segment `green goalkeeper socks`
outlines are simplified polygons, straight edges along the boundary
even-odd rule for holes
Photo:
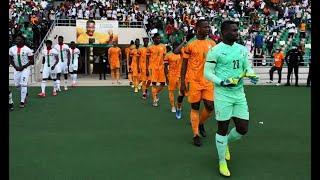
[[[228,137],[228,142],[233,142],[237,140],[241,139],[242,135],[237,132],[235,127],[229,132]]]
[[[216,145],[219,158],[219,162],[227,161],[225,159],[226,148],[228,143],[228,136],[222,136],[216,133]]]

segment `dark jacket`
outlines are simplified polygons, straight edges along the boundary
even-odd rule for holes
[[[301,52],[299,51],[297,50],[299,49],[292,49],[288,51],[286,55],[285,60],[288,66],[289,65],[299,65],[299,63],[303,62],[303,57]]]

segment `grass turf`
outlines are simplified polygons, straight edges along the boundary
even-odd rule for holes
[[[10,180],[62,180],[66,179],[85,180],[192,180],[199,179],[204,180],[225,179],[219,175],[217,167],[217,157],[214,139],[216,128],[216,122],[212,118],[206,122],[207,137],[203,139],[203,146],[199,148],[192,145],[192,132],[189,123],[189,113],[190,107],[184,99],[183,120],[176,120],[174,113],[169,112],[170,108],[166,89],[160,96],[160,106],[156,108],[151,107],[151,101],[144,102],[140,98],[140,93],[135,95],[130,87],[81,87],[65,92],[61,92],[57,97],[53,97],[48,93],[46,98],[38,98],[36,95],[40,88],[29,88],[30,99],[25,109],[19,109],[18,104],[20,96],[16,89],[13,90],[15,109],[10,115],[10,145],[10,161],[9,170]],[[302,87],[297,88],[293,87],[247,86],[246,90],[250,113],[250,124],[248,134],[241,140],[231,144],[231,160],[228,165],[232,176],[238,180],[303,180],[311,178],[310,137],[310,89]]]

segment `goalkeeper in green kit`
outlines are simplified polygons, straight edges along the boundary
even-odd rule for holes
[[[214,93],[215,101],[214,105],[216,120],[217,120],[218,128],[215,139],[216,143],[216,146],[219,158],[219,171],[222,176],[230,176],[231,174],[228,168],[226,160],[230,160],[229,143],[238,140],[247,133],[248,129],[249,112],[243,85],[243,78],[248,77],[254,85],[258,82],[259,78],[254,72],[248,60],[248,51],[245,46],[235,43],[238,39],[238,27],[236,22],[228,20],[221,24],[222,41],[214,47],[210,49],[207,55],[204,71],[204,76],[215,84]],[[231,119],[235,122],[235,127],[228,132],[228,127]]]

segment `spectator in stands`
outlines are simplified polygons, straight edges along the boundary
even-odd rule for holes
[[[276,41],[276,37],[272,34],[267,34],[266,41],[267,54],[268,56],[272,56],[272,49],[273,51],[274,44]]]
[[[264,37],[261,33],[262,32],[257,32],[259,33],[255,36],[254,41],[254,46],[256,50],[260,52],[261,51],[262,51],[264,40],[263,41]]]
[[[266,83],[273,83],[273,75],[274,71],[276,71],[277,69],[279,80],[278,78],[278,83],[275,85],[279,86],[281,83],[281,75],[282,69],[284,62],[284,55],[280,48],[277,48],[276,51],[273,56],[274,56],[274,63],[269,72],[270,77],[270,81]]]
[[[305,21],[302,21],[299,27],[300,29],[299,28],[300,32],[300,38],[306,38],[306,25]]]
[[[291,21],[287,24],[287,28],[289,32],[288,38],[292,38],[291,39],[293,38],[295,33],[296,33],[296,25],[292,22],[294,21]]]
[[[300,62],[304,61],[303,60],[303,57],[301,53],[298,49],[297,44],[294,43],[291,50],[288,51],[286,56],[285,59],[286,63],[288,67],[287,82],[285,85],[286,86],[290,86],[290,78],[293,71],[294,69],[295,79],[295,86],[299,86],[298,83],[298,71]]]

